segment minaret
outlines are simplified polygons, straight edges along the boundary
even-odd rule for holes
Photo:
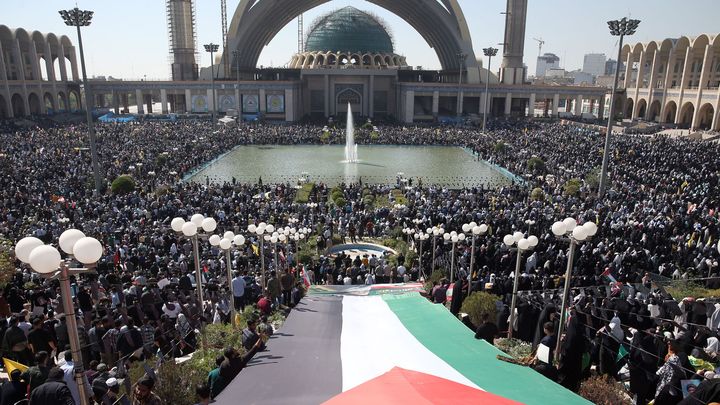
[[[524,83],[527,75],[526,69],[523,63],[523,58],[525,34],[527,10],[527,0],[507,0],[505,34],[503,48],[503,58],[501,66],[501,82],[504,84],[520,84]]]
[[[198,80],[198,71],[195,28],[195,8],[193,0],[166,0],[166,6],[170,59],[171,75],[172,81]]]

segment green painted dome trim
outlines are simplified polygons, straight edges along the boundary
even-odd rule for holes
[[[322,17],[311,29],[306,40],[305,51],[331,51],[369,53],[393,53],[393,43],[390,35],[380,21],[371,15],[353,7],[348,6]]]

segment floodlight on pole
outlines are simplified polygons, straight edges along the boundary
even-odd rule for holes
[[[219,48],[219,44],[210,43],[204,45],[205,51],[210,53],[211,61],[211,82],[212,104],[212,108],[211,112],[213,131],[215,130],[216,124],[216,98],[214,80],[214,52],[217,52]]]
[[[482,130],[484,134],[486,127],[486,119],[488,111],[488,91],[490,72],[491,61],[492,57],[497,55],[498,49],[491,47],[483,48],[484,55],[488,57],[488,63],[486,75],[485,90],[484,100],[483,119],[483,123]]]
[[[70,10],[60,10],[59,13],[67,26],[75,26],[77,31],[78,41],[80,56],[85,102],[86,116],[88,127],[89,139],[94,180],[95,192],[99,195],[102,189],[101,173],[97,149],[95,132],[92,117],[92,108],[94,104],[92,93],[88,84],[84,56],[84,51],[80,27],[85,27],[90,25],[94,12],[87,10],[81,10],[77,7]]]
[[[610,147],[612,132],[613,115],[615,96],[617,89],[617,83],[619,78],[620,64],[624,36],[631,35],[635,33],[641,21],[634,19],[628,19],[624,17],[620,20],[613,20],[607,22],[610,32],[612,36],[619,36],[618,54],[613,83],[609,104],[608,120],[606,132],[601,170],[600,181],[598,191],[598,196],[602,197],[607,187],[607,175],[609,160]]]

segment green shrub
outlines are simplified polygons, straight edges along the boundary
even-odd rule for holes
[[[430,276],[426,281],[424,287],[427,292],[430,293],[435,283],[440,281],[440,280],[446,276],[445,271],[441,269],[435,269]]]
[[[341,197],[334,200],[335,205],[339,208],[343,208],[347,205],[347,201],[342,197]]]
[[[582,382],[578,394],[589,401],[598,405],[612,405],[630,403],[630,399],[625,392],[621,384],[616,381],[605,376],[594,376]]]
[[[527,167],[530,172],[537,174],[541,174],[545,173],[546,169],[546,165],[545,163],[541,158],[537,157],[533,157],[527,160]]]
[[[14,261],[14,250],[11,242],[5,239],[0,239],[0,288],[4,288],[13,278],[16,272]]]
[[[496,153],[502,153],[506,151],[507,149],[507,145],[502,141],[498,141],[493,145],[493,149],[495,152]]]
[[[518,339],[512,338],[499,338],[495,340],[495,346],[507,354],[516,359],[520,359],[528,356],[532,353],[532,349],[531,345]]]
[[[166,163],[168,159],[168,154],[165,152],[163,152],[156,157],[155,161],[155,165],[159,168],[163,167]]]
[[[665,290],[676,300],[680,300],[686,297],[703,298],[720,297],[720,289],[708,289],[695,282],[682,280],[674,280],[664,285]]]
[[[499,299],[498,296],[484,292],[474,292],[464,300],[461,308],[461,312],[467,313],[472,324],[477,326],[482,324],[483,313],[489,315],[491,320],[495,318],[496,312],[496,303]]]
[[[330,141],[331,136],[330,132],[326,130],[325,132],[324,130],[320,137],[320,141],[323,143],[329,143]]]
[[[601,167],[596,167],[591,170],[591,171],[586,174],[585,179],[585,183],[590,187],[593,189],[597,189],[599,186],[601,170]]]
[[[114,194],[125,194],[132,193],[135,189],[135,181],[131,176],[127,175],[121,175],[114,180],[111,185],[111,189]]]
[[[310,197],[315,187],[315,183],[304,183],[301,187],[297,192],[295,198],[295,202],[303,204],[309,202]]]
[[[372,131],[370,134],[370,138],[373,142],[374,141],[378,140],[380,136],[378,132],[376,131]]]
[[[576,178],[575,178],[568,180],[564,185],[564,194],[568,196],[575,196],[579,195],[579,192],[582,184],[580,180]]]
[[[545,194],[542,189],[538,187],[533,189],[530,196],[533,201],[544,201],[545,199]]]

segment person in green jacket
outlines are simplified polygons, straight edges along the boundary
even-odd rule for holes
[[[221,355],[216,358],[216,365],[217,367],[210,371],[208,375],[208,385],[210,388],[210,397],[214,398],[230,383],[224,377],[220,375],[220,366],[225,358],[225,357]]]

